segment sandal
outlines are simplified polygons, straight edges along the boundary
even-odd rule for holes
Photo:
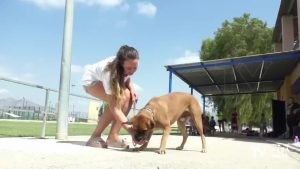
[[[94,147],[103,148],[107,148],[107,145],[105,141],[100,137],[96,137],[94,138],[90,138],[86,144],[86,146]]]
[[[108,147],[120,148],[129,149],[129,145],[128,144],[124,139],[122,139],[115,141],[111,141],[107,140],[106,143]]]

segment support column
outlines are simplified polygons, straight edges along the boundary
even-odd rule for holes
[[[297,0],[297,11],[298,25],[298,42],[300,43],[300,34],[299,36],[300,30],[300,0]],[[298,49],[300,49],[300,45],[299,45]]]
[[[173,92],[172,91],[172,71],[169,71],[169,93]]]
[[[204,118],[206,116],[205,109],[205,96],[203,96],[203,112]]]
[[[286,16],[282,16],[281,20],[282,26],[282,50],[285,51],[289,51],[293,49],[294,43],[294,29],[293,20],[293,16],[289,15],[284,15]]]

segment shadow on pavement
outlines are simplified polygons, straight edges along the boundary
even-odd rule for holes
[[[65,143],[77,145],[84,146],[86,146],[86,141],[57,141],[57,143]]]

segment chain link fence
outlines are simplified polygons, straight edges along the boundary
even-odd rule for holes
[[[22,99],[5,98],[1,98],[0,103],[0,119],[8,119],[31,120],[42,120],[45,118],[46,121],[55,121],[57,117],[57,106],[58,90],[47,87],[40,85],[16,80],[2,77],[0,77],[0,82],[5,83],[10,83],[10,85],[13,85],[13,88],[26,88],[23,90],[29,90],[29,93],[34,93],[37,95],[42,95],[43,90],[46,95],[43,100],[45,104],[35,103],[36,98],[31,98],[35,96],[26,96],[25,91]],[[68,114],[70,122],[86,122],[88,118],[89,104],[90,101],[95,101],[99,103],[99,108],[103,104],[100,100],[90,97],[77,94],[70,93],[69,106],[69,112]]]

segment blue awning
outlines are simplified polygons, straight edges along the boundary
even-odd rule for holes
[[[170,65],[165,66],[168,72],[170,71],[170,83],[169,87],[171,88],[172,78],[172,74],[174,74],[186,83],[193,89],[205,96],[227,95],[240,94],[249,94],[256,93],[277,92],[283,83],[285,77],[290,74],[300,60],[300,50],[294,50],[294,51],[275,53],[256,55],[243,57],[220,59],[186,64]]]

